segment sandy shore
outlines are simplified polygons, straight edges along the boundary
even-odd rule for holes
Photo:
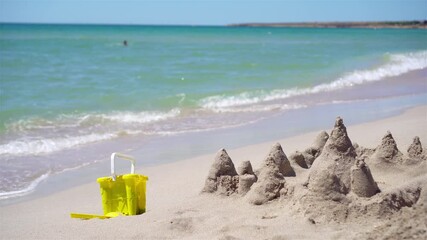
[[[286,197],[277,199],[260,206],[252,205],[243,197],[232,195],[227,197],[214,194],[200,194],[210,167],[215,157],[214,153],[186,160],[137,170],[138,172],[149,176],[147,202],[147,212],[143,215],[102,220],[97,219],[84,221],[70,218],[70,212],[102,214],[99,187],[94,178],[94,182],[41,198],[0,208],[0,219],[1,239],[182,239],[339,239],[387,237],[390,229],[383,226],[400,214],[399,210],[393,215],[371,217],[363,221],[363,216],[357,220],[348,219],[342,222],[320,220],[316,221],[308,220],[308,213],[298,206],[298,199],[290,200]],[[419,136],[425,149],[427,141],[427,105],[411,109],[398,116],[363,124],[346,126],[351,141],[368,148],[376,148],[387,130],[391,131],[400,151],[405,153],[414,136]],[[279,142],[288,157],[297,150],[301,151],[308,147],[319,132],[311,132],[298,136],[239,148],[226,150],[237,167],[243,160],[250,160],[254,169],[258,169],[273,144]],[[403,167],[392,170],[371,168],[372,173],[383,193],[397,185],[417,179],[426,180],[426,162],[420,164]],[[309,174],[309,170],[300,168],[291,162],[299,180],[290,179],[289,183],[298,185]],[[416,218],[407,217],[415,212],[409,212],[405,216],[409,219],[406,223],[409,227]],[[324,130],[329,133],[334,125],[335,119],[331,119],[331,127]],[[405,228],[396,231],[411,231]],[[421,190],[421,195],[426,194],[425,190]]]

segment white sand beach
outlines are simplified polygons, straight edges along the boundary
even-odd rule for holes
[[[308,197],[312,183],[306,189],[304,185],[313,168],[304,169],[290,159],[290,163],[297,176],[291,177],[284,176],[287,191],[281,191],[280,196],[261,205],[252,205],[247,197],[236,193],[227,196],[216,193],[201,193],[216,153],[209,154],[181,161],[140,169],[135,172],[149,176],[147,187],[147,212],[141,215],[101,220],[97,219],[83,220],[69,218],[71,212],[102,214],[101,199],[95,177],[92,183],[80,186],[33,200],[0,207],[0,239],[400,239],[404,237],[417,237],[421,239],[427,237],[425,216],[427,212],[425,202],[427,194],[427,161],[423,158],[414,163],[406,163],[390,165],[365,160],[381,192],[369,197],[360,197],[350,192],[332,200],[317,200],[315,191]],[[422,154],[426,154],[427,132],[427,105],[410,109],[399,115],[381,120],[355,125],[347,125],[348,136],[352,142],[364,147],[374,149],[380,144],[384,135],[390,131],[400,151],[406,159],[407,151],[415,136],[419,136],[424,149]],[[301,152],[309,146],[320,132],[316,131],[297,136],[234,149],[226,149],[236,168],[245,160],[250,160],[255,172],[259,169],[274,143],[280,143],[288,159],[297,150]],[[385,207],[382,203],[389,201],[390,196],[399,199],[394,207]],[[335,119],[331,119],[330,129],[324,129],[329,135],[334,126]]]

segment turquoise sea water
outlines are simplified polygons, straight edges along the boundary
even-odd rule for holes
[[[427,67],[427,30],[374,29],[244,28],[218,27],[51,25],[28,25],[0,24],[0,158],[1,172],[0,194],[6,196],[11,192],[18,192],[52,171],[50,167],[25,169],[26,178],[17,178],[14,174],[18,169],[11,162],[33,156],[43,156],[100,142],[137,135],[142,137],[166,135],[236,126],[253,122],[279,112],[308,107],[320,101],[312,96],[321,93],[328,93],[384,79]],[[347,99],[337,98],[330,94],[319,103],[329,103]],[[128,46],[123,45],[124,40],[128,41]],[[409,94],[416,89],[407,89]]]

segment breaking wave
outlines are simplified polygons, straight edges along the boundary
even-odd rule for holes
[[[7,130],[11,133],[23,136],[7,142],[0,144],[0,155],[29,155],[46,154],[72,148],[77,146],[115,138],[125,135],[130,135],[140,133],[139,128],[145,124],[157,122],[176,117],[180,114],[180,109],[173,109],[167,112],[141,112],[137,113],[129,112],[116,112],[109,114],[61,115],[52,120],[40,118],[32,118],[11,123],[5,125]]]
[[[216,112],[227,111],[227,109],[238,106],[253,104],[275,100],[284,99],[292,97],[317,93],[322,92],[328,92],[369,82],[378,81],[388,77],[396,76],[415,70],[427,68],[427,50],[418,52],[403,54],[394,54],[387,56],[389,57],[388,62],[374,69],[368,70],[358,70],[347,74],[331,82],[318,85],[313,87],[306,88],[277,89],[268,92],[264,91],[244,92],[233,96],[217,95],[204,98],[199,101],[199,106]]]
[[[212,111],[216,113],[246,113],[263,112],[276,111],[291,110],[305,108],[308,106],[304,104],[270,104],[268,105],[252,105],[244,106],[246,105],[230,108],[227,107],[223,108],[217,108],[209,109]]]
[[[71,148],[80,145],[114,138],[119,136],[119,134],[114,134],[108,133],[106,134],[91,134],[87,135],[70,137],[58,138],[50,138],[30,140],[15,140],[10,142],[6,144],[0,145],[0,155],[22,155],[41,154],[50,153]]]
[[[38,117],[29,118],[6,124],[5,124],[7,131],[20,132],[24,132],[33,130],[52,129],[62,129],[82,127],[88,127],[106,124],[143,124],[155,122],[177,117],[180,113],[180,109],[176,108],[167,112],[153,111],[133,112],[127,111],[119,112],[119,111],[106,114],[97,113],[79,114],[62,114],[52,120]]]

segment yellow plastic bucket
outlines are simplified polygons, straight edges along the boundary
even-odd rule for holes
[[[135,161],[133,157],[118,153],[113,153],[111,157],[111,176],[107,177],[98,178],[97,181],[100,185],[100,189],[102,200],[103,211],[105,215],[115,212],[125,215],[136,215],[144,213],[146,210],[146,182],[149,178],[147,176],[136,174],[134,173],[135,165]],[[116,176],[114,170],[114,162],[116,157],[131,161],[131,174],[120,175]]]

